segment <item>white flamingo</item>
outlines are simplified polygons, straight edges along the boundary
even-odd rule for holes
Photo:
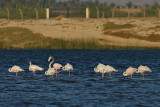
[[[56,76],[57,78],[58,76],[59,71],[58,73],[57,69],[58,70],[62,68],[62,65],[58,63],[54,63],[53,66],[53,67],[56,71]]]
[[[29,64],[29,70],[32,71],[33,71],[33,75],[35,76],[35,71],[40,70],[41,71],[45,69],[36,65],[32,65],[31,61],[29,61],[30,66]]]
[[[17,74],[15,75],[18,76],[18,72],[23,71],[24,71],[21,67],[14,65],[13,67],[8,69],[9,72],[13,72]]]
[[[143,78],[144,77],[144,73],[151,73],[152,72],[150,68],[146,66],[140,65],[138,68],[137,74],[138,73],[142,74]]]
[[[72,65],[68,63],[61,69],[68,71],[69,71],[69,78],[70,76],[70,71],[73,70],[74,70]]]
[[[104,73],[105,65],[100,63],[97,65],[98,66],[94,68],[94,71],[98,73],[98,72],[102,73],[102,77],[104,77],[104,75],[105,71]]]
[[[129,67],[129,69],[128,67],[124,73],[123,71],[123,75],[126,76],[131,76],[131,78],[133,74],[137,72],[138,69],[137,68]]]
[[[117,70],[111,66],[110,65],[106,65],[104,69],[104,73],[109,73],[109,77],[111,78],[111,73],[114,72],[118,72],[118,70]]]
[[[48,70],[45,72],[45,75],[52,75],[52,78],[53,76],[56,72],[57,71],[53,68],[51,68],[51,65],[54,61],[54,59],[51,55],[48,59],[48,63],[52,58],[52,61],[50,62]]]

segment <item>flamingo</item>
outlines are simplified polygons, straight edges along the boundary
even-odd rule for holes
[[[144,73],[151,73],[152,72],[150,68],[146,66],[140,65],[138,68],[137,74],[138,73],[142,74],[143,78],[144,77]]]
[[[15,72],[16,74],[16,76],[18,76],[18,72],[23,71],[25,71],[23,69],[18,66],[14,65],[13,67],[8,69],[9,72]]]
[[[69,78],[70,76],[70,71],[73,70],[74,70],[72,65],[68,63],[61,69],[68,71],[69,71]]]
[[[102,73],[102,77],[104,77],[104,73],[106,73],[104,71],[105,65],[100,63],[97,65],[98,66],[94,68],[94,71],[98,73],[98,72]]]
[[[137,68],[129,67],[129,69],[128,67],[124,73],[123,71],[123,75],[126,76],[131,76],[132,78],[132,75],[136,72],[137,72],[138,69]]]
[[[109,77],[111,78],[111,74],[113,71],[118,72],[118,70],[117,70],[111,66],[110,65],[106,65],[104,69],[105,74],[106,73],[109,73]]]
[[[58,63],[54,63],[53,66],[53,67],[56,71],[56,77],[58,77],[58,73],[59,73],[57,70],[62,68],[62,65]]]
[[[30,66],[29,64],[29,70],[32,71],[33,71],[33,75],[35,76],[35,71],[40,70],[41,71],[45,69],[36,65],[34,65],[30,62],[32,61],[29,61]]]
[[[53,68],[51,68],[51,65],[54,61],[54,59],[51,55],[48,59],[48,63],[52,58],[52,61],[50,62],[48,70],[45,72],[45,75],[52,75],[52,78],[53,76],[56,72],[57,71]]]

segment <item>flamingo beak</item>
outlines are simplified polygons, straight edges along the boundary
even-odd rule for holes
[[[151,70],[148,72],[153,72]]]
[[[24,71],[26,70],[21,70]]]
[[[44,70],[44,68],[41,69]]]
[[[62,68],[63,72],[65,69],[63,66]]]
[[[115,70],[115,72],[118,72],[118,70]]]

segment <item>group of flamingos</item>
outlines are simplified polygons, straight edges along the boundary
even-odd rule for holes
[[[64,71],[68,71],[69,73],[69,78],[70,76],[70,71],[74,70],[73,69],[73,66],[68,63],[63,67],[62,66],[62,65],[58,63],[54,63],[54,65],[53,63],[54,61],[54,59],[51,55],[48,59],[48,62],[50,62],[49,67],[47,71],[45,71],[45,75],[49,75],[53,76],[55,73],[57,78],[59,72]],[[33,72],[33,76],[35,76],[35,72],[39,70],[40,71],[44,70],[45,69],[36,65],[34,65],[30,62],[32,61],[29,61],[29,65],[30,63],[29,67],[29,71],[32,71]],[[8,69],[9,72],[13,72],[17,74],[15,75],[18,76],[18,72],[23,71],[24,71],[22,68],[16,65],[12,66],[14,67]],[[51,65],[53,64],[53,67],[52,69]],[[60,70],[61,69],[61,71],[57,71]]]
[[[48,62],[50,62],[49,67],[47,71],[45,71],[45,75],[51,75],[53,78],[53,76],[55,73],[57,78],[59,72],[64,71],[68,71],[69,73],[69,78],[70,76],[70,71],[73,71],[74,70],[72,65],[68,63],[64,66],[62,66],[62,65],[58,63],[54,63],[54,65],[53,62],[54,62],[54,59],[51,55],[48,59]],[[131,76],[131,78],[134,73],[138,73],[142,74],[143,78],[145,73],[149,73],[152,72],[150,68],[146,66],[141,65],[137,68],[135,68],[131,67],[127,68],[125,72],[123,72],[123,76]],[[102,76],[103,78],[105,73],[109,73],[109,78],[111,78],[111,73],[114,72],[118,72],[118,70],[117,70],[111,66],[109,65],[105,65],[100,63],[97,65],[98,66],[94,68],[94,71],[97,73],[102,73]],[[35,71],[41,70],[40,71],[44,70],[44,68],[32,64],[30,60],[29,63],[29,70],[32,71],[34,76],[35,76]],[[16,65],[15,64],[12,68],[8,68],[10,69],[7,71],[16,73],[16,76],[18,76],[18,72],[23,71],[25,71],[22,68]],[[53,66],[53,69],[51,65],[53,64]],[[62,71],[57,71],[60,70]]]
[[[150,68],[146,66],[141,65],[137,68],[135,68],[131,67],[127,68],[125,72],[123,72],[123,76],[131,76],[131,78],[134,73],[138,73],[142,74],[143,78],[145,73],[149,73],[152,72]],[[111,78],[111,73],[114,72],[118,72],[118,70],[117,70],[111,66],[109,65],[105,65],[100,63],[97,65],[98,66],[94,68],[94,71],[98,73],[98,72],[101,73],[102,73],[102,77],[104,77],[104,73],[109,73],[109,77]]]

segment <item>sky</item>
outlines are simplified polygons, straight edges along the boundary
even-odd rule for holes
[[[102,2],[107,2],[109,4],[114,2],[116,4],[120,5],[124,5],[130,1],[134,4],[137,5],[151,4],[152,4],[156,1],[160,4],[160,0],[98,0],[98,1],[104,3]],[[82,1],[96,1],[94,0],[79,0]],[[69,1],[67,0],[56,0],[59,1]]]

